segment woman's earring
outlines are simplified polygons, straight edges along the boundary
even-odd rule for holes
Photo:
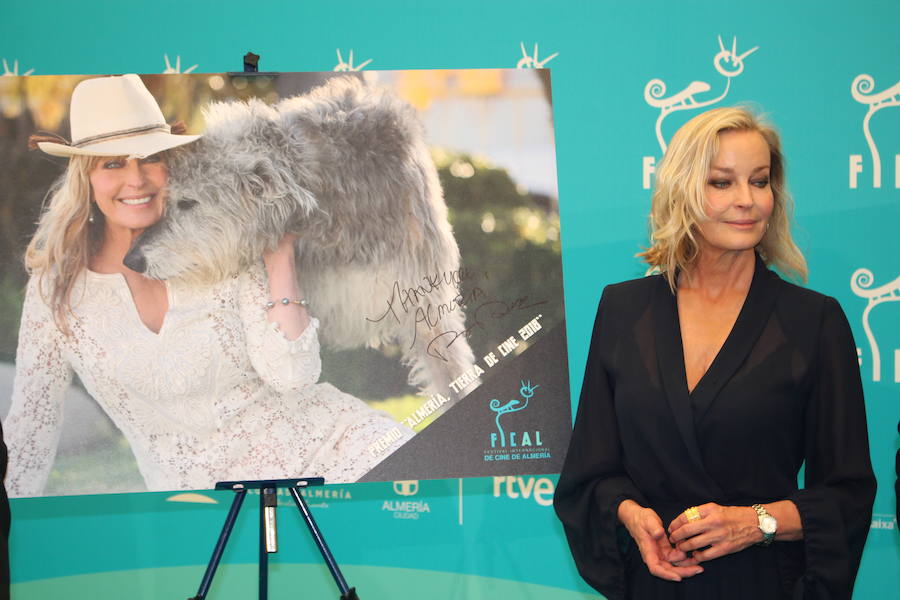
[[[91,201],[89,208],[89,213],[88,222],[92,224],[95,222],[95,214],[94,216],[95,208],[95,204]]]

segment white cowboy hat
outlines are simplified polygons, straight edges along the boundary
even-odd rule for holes
[[[125,156],[131,158],[141,158],[197,140],[201,135],[177,135],[172,133],[172,128],[166,121],[156,101],[136,74],[89,79],[81,82],[74,89],[71,101],[70,116],[72,144],[38,140],[37,145],[42,151],[55,156]]]

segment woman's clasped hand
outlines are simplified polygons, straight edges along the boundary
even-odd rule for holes
[[[701,519],[691,520],[683,513],[674,519],[668,527],[667,531],[671,544],[681,552],[688,553],[693,561],[699,563],[737,552],[762,541],[763,536],[758,526],[758,516],[752,507],[724,506],[713,503],[708,503],[697,507]]]
[[[651,573],[661,578],[676,581],[702,573],[701,563],[743,550],[748,547],[763,542],[765,537],[759,527],[758,515],[754,508],[746,506],[724,506],[714,503],[708,503],[687,509],[679,515],[664,529],[661,519],[655,511],[641,506],[633,500],[625,500],[618,507],[618,517],[638,546],[643,560]],[[785,522],[780,529],[788,529],[791,519],[783,518],[778,523]],[[785,539],[787,535],[781,534],[778,539]]]
[[[671,542],[668,531],[664,529],[662,521],[655,511],[641,506],[633,500],[625,500],[618,507],[618,517],[638,546],[641,556],[649,571],[655,576],[672,581],[680,581],[684,578],[700,574],[704,571],[696,559],[689,557],[687,553],[677,547]]]

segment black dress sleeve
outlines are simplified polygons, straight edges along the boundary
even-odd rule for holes
[[[627,533],[618,521],[617,508],[624,499],[632,499],[646,506],[645,500],[623,468],[622,453],[614,405],[614,383],[602,357],[611,354],[616,338],[607,310],[609,291],[607,287],[601,299],[595,323],[573,432],[554,498],[554,508],[563,525],[574,560],[580,574],[588,583],[611,600],[624,598],[625,590],[623,559],[619,538],[627,540]]]
[[[797,505],[802,524],[806,565],[805,574],[796,584],[795,598],[812,599],[849,600],[870,525],[876,486],[870,460],[865,409],[855,345],[847,319],[836,300],[827,297],[823,313],[814,376],[805,416],[805,486],[787,498]]]

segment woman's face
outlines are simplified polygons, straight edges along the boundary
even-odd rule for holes
[[[165,205],[165,188],[168,177],[167,165],[162,155],[158,154],[141,159],[127,159],[123,157],[103,157],[88,171],[92,190],[92,199],[104,216],[106,230],[108,234],[125,233],[139,233],[159,220],[163,216]]]
[[[755,131],[726,131],[719,134],[719,149],[711,165],[706,185],[706,220],[699,225],[701,252],[710,250],[737,251],[751,249],[758,245],[764,234],[774,206],[774,197],[770,184],[771,159],[769,146],[761,134]]]

